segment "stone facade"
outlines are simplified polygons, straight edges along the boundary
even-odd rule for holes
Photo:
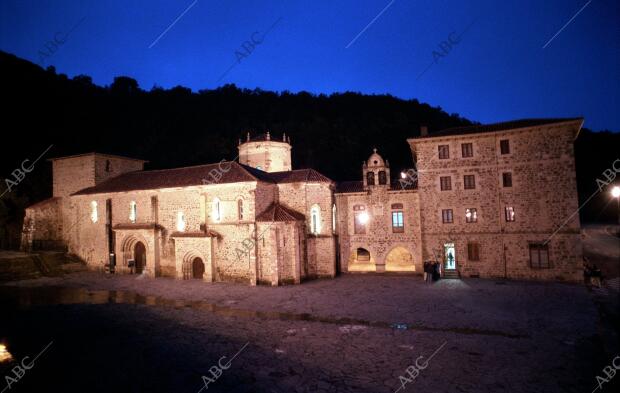
[[[417,171],[422,222],[421,229],[424,259],[445,259],[446,244],[453,244],[457,270],[461,275],[470,276],[539,279],[581,280],[582,258],[577,192],[573,143],[583,123],[582,118],[555,121],[527,122],[484,127],[421,136],[409,140]],[[444,212],[451,209],[452,220],[445,220]],[[532,265],[538,265],[540,252],[544,255],[540,268]],[[440,158],[440,150],[444,152],[446,158]],[[532,262],[530,252],[537,254]]]
[[[502,124],[446,130],[409,139],[415,169],[401,172],[399,180],[392,180],[389,163],[375,151],[362,165],[360,181],[335,183],[312,169],[292,170],[290,138],[272,139],[269,133],[239,143],[239,161],[165,170],[143,171],[145,161],[94,153],[53,159],[53,197],[27,209],[24,222],[23,249],[29,249],[43,241],[61,242],[94,269],[110,269],[112,264],[117,273],[136,273],[207,281],[232,281],[269,285],[294,284],[317,277],[333,277],[340,272],[395,272],[421,274],[424,260],[439,261],[446,275],[576,281],[580,279],[581,251],[578,215],[570,216],[578,209],[573,143],[583,119],[536,120],[525,120]]]

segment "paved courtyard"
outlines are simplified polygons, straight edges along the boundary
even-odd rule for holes
[[[596,377],[611,360],[618,348],[606,348],[600,334],[599,312],[592,293],[582,285],[481,280],[443,280],[428,286],[418,277],[353,275],[277,288],[124,276],[112,276],[88,272],[9,284],[0,287],[3,314],[0,326],[0,340],[5,340],[15,360],[38,353],[53,340],[52,344],[20,381],[12,386],[10,391],[31,391],[38,389],[57,391],[199,392],[204,386],[202,375],[215,380],[201,391],[236,392],[590,392],[596,387]],[[209,373],[222,357],[221,364],[227,366],[216,379]],[[417,363],[421,366],[412,379],[406,370]],[[612,391],[616,380],[604,386],[602,391]],[[9,366],[0,364],[3,376]]]

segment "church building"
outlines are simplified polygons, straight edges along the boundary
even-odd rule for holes
[[[277,140],[268,133],[238,141],[239,160],[174,169],[144,170],[145,160],[93,153],[51,159],[53,170],[53,196],[26,209],[21,248],[36,251],[50,244],[60,244],[69,252],[82,258],[90,268],[120,273],[212,281],[235,281],[258,285],[296,284],[317,277],[334,277],[339,273],[421,274],[423,261],[440,261],[444,277],[502,277],[506,278],[579,281],[581,272],[581,244],[578,214],[571,217],[578,207],[573,143],[584,121],[580,119],[533,119],[449,129],[430,133],[423,127],[420,136],[407,139],[412,155],[411,168],[393,174],[388,161],[375,149],[360,168],[360,180],[337,183],[313,169],[292,169],[291,158],[292,142],[285,134]]]

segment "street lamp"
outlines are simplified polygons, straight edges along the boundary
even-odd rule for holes
[[[617,200],[618,212],[618,222],[620,225],[620,187],[618,186],[614,186],[611,191],[611,196]]]

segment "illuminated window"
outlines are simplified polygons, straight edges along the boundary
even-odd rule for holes
[[[237,204],[238,216],[238,220],[243,220],[243,213],[244,215],[243,208],[243,201],[242,199],[238,199]]]
[[[92,201],[91,204],[91,220],[94,224],[95,223],[99,220],[98,219],[97,203],[96,201]]]
[[[365,212],[365,206],[360,205],[356,205],[354,208],[354,234],[366,234],[366,226],[369,219],[368,213]]]
[[[185,231],[186,225],[185,217],[183,212],[181,211],[180,210],[177,214],[177,220],[176,225],[177,231],[181,232]]]
[[[403,233],[404,231],[404,218],[403,211],[398,210],[400,211],[392,211],[392,232],[395,233]]]
[[[137,206],[135,201],[131,201],[130,204],[130,209],[129,218],[130,222],[135,223],[137,219]]]
[[[221,209],[220,202],[219,198],[215,198],[213,202],[212,208],[213,212],[213,217],[214,221],[220,221],[221,219]]]
[[[321,228],[320,209],[318,205],[314,205],[311,209],[311,233],[315,234],[319,234],[321,230]]]
[[[336,204],[333,204],[332,209],[332,229],[333,233],[336,233],[337,227],[336,228],[337,217]]]
[[[466,213],[465,215],[467,224],[468,223],[473,223],[477,222],[477,210],[474,208],[470,208],[466,209]]]
[[[505,208],[505,218],[507,222],[514,222],[515,220],[515,212],[513,207],[509,206],[508,206],[506,207]]]

